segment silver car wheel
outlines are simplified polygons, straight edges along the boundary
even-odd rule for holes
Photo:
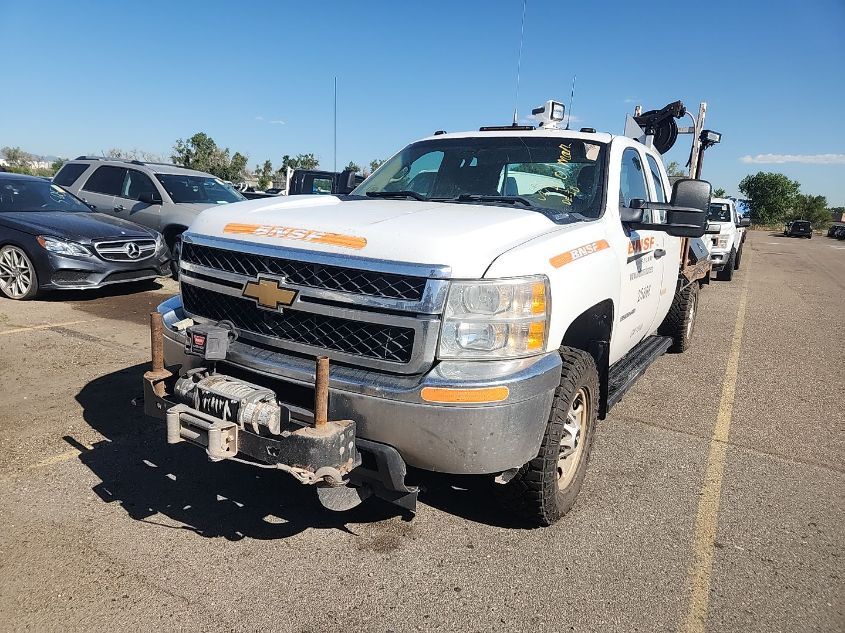
[[[584,444],[581,440],[590,421],[589,400],[586,389],[582,387],[576,394],[567,415],[567,419],[563,426],[563,434],[561,438],[557,470],[558,482],[558,488],[562,490],[566,489],[572,481],[578,468],[583,452]]]
[[[34,276],[34,270],[31,262],[22,250],[14,246],[5,246],[0,251],[0,291],[12,299],[19,299],[25,296],[32,287]]]

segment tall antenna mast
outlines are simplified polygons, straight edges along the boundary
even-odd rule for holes
[[[574,100],[575,82],[576,84],[577,74],[574,74],[572,83],[570,101],[569,108],[567,114],[567,119],[566,130],[570,130],[570,122],[571,118],[572,106]]]
[[[334,80],[334,131],[333,170],[335,172],[337,172],[337,78],[335,75]]]
[[[519,48],[517,68],[516,83],[515,99],[513,117],[513,121],[512,123],[515,127],[518,123],[518,110],[517,112],[518,105],[520,81],[521,62],[524,37],[524,28],[527,0],[523,0],[523,7],[521,24],[521,28]]]

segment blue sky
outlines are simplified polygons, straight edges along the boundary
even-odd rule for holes
[[[276,165],[283,154],[316,152],[324,167],[332,167],[332,81],[338,76],[339,97],[337,165],[387,157],[406,143],[440,129],[455,131],[509,122],[514,105],[516,60],[522,0],[417,2],[255,2],[244,4],[213,2],[27,2],[0,0],[0,46],[5,78],[0,94],[0,145],[20,146],[33,153],[71,156],[119,147],[168,155],[174,141],[204,130],[223,146],[249,154],[251,166],[269,157]],[[621,133],[625,114],[638,102],[650,110],[680,98],[694,112],[702,99],[708,102],[707,126],[724,134],[723,144],[707,152],[703,176],[735,195],[740,178],[757,171],[780,171],[800,181],[804,192],[826,195],[831,206],[845,204],[845,2],[838,0],[672,3],[528,1],[518,109],[523,116],[550,97],[568,101],[572,74],[578,76],[573,114],[578,124]],[[682,139],[667,158],[685,162],[688,145]]]

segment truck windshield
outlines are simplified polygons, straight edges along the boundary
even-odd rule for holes
[[[223,204],[243,201],[247,199],[225,182],[212,176],[194,176],[178,174],[156,174],[156,178],[160,181],[171,198],[176,203],[194,203]]]
[[[729,204],[719,203],[714,203],[709,206],[708,220],[714,221],[731,222],[731,212]]]
[[[0,211],[23,212],[55,211],[70,212],[91,212],[91,209],[80,200],[59,186],[46,180],[31,178],[1,178],[0,183]]]
[[[395,197],[404,193],[410,198],[437,201],[471,202],[475,204],[499,204],[513,202],[554,212],[576,213],[589,217],[599,217],[601,210],[605,144],[564,137],[491,136],[479,137],[432,139],[411,144],[387,162],[353,191],[352,195],[379,197]]]

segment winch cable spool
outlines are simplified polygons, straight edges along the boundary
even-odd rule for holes
[[[676,120],[686,115],[686,109],[681,101],[676,101],[659,110],[651,110],[634,117],[635,122],[642,128],[646,135],[653,137],[652,144],[659,153],[664,154],[672,148],[677,140],[678,132],[678,127]]]

